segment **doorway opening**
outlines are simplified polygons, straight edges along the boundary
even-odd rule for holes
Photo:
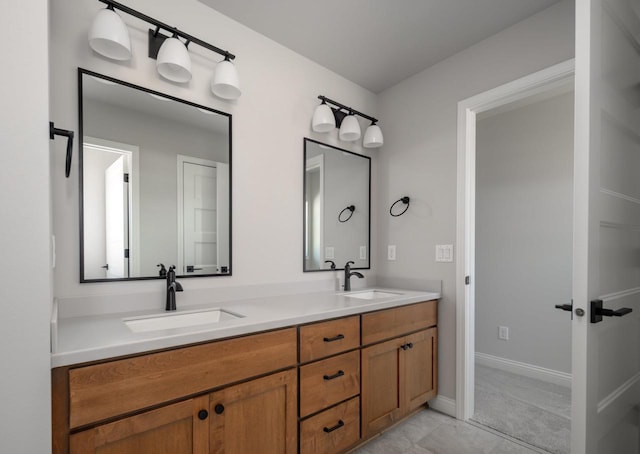
[[[463,101],[459,105],[458,192],[458,361],[457,418],[481,424],[518,440],[554,453],[568,453],[570,436],[571,332],[570,315],[557,312],[554,306],[570,303],[572,279],[573,110],[573,61],[568,61]]]

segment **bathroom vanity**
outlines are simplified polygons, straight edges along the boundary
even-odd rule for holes
[[[350,450],[405,417],[437,394],[437,293],[403,291],[382,292],[366,291],[349,294],[330,292],[265,298],[229,303],[222,309],[244,316],[206,325],[135,332],[119,338],[113,327],[131,318],[120,314],[81,317],[58,321],[58,350],[53,356],[53,453],[91,453],[192,452],[231,453],[340,453]],[[83,351],[72,351],[75,336],[93,332],[97,335],[87,337]],[[108,341],[101,330],[115,332]],[[304,297],[315,305],[303,305]]]

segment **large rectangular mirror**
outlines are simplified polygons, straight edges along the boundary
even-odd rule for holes
[[[354,262],[352,269],[370,269],[370,182],[371,158],[306,138],[304,142],[304,247],[303,268],[305,272],[332,270],[333,263],[337,269],[343,269],[348,260]]]
[[[86,70],[79,69],[80,129],[80,282],[163,278],[162,267],[176,266],[176,273],[181,277],[231,275],[231,115]]]

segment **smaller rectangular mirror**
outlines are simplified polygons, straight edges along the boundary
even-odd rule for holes
[[[371,158],[306,138],[304,142],[304,189],[303,224],[304,228],[303,268],[304,272],[319,271],[331,271],[332,261],[337,269],[343,269],[347,261],[353,261],[352,269],[370,269],[370,186]]]

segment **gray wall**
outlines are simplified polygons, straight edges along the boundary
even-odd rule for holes
[[[571,371],[571,330],[570,315],[554,308],[554,304],[565,304],[571,301],[572,269],[573,93],[568,93],[486,118],[477,122],[476,157],[476,351],[566,373]],[[509,341],[498,339],[498,325],[509,326]]]
[[[209,85],[218,55],[191,45],[193,79],[187,84],[169,83],[158,76],[154,60],[147,58],[147,27],[138,20],[122,14],[129,27],[134,57],[127,63],[115,63],[93,53],[87,44],[87,33],[94,16],[104,5],[96,1],[70,0],[51,2],[51,62],[52,114],[62,123],[77,125],[77,66],[233,114],[233,207],[233,276],[191,279],[184,282],[183,302],[189,298],[189,289],[231,287],[288,282],[329,281],[333,273],[303,273],[302,225],[303,137],[309,137],[372,156],[378,152],[362,149],[360,144],[338,143],[336,130],[328,134],[313,134],[310,125],[318,94],[322,94],[373,115],[377,113],[376,95],[228,18],[195,0],[176,1],[130,0],[127,5],[234,53],[243,91],[241,98],[232,102],[221,100],[210,93]],[[78,284],[78,195],[77,166],[75,161],[71,179],[66,180],[56,172],[52,173],[53,227],[59,242],[59,256],[54,278],[56,296],[65,297],[127,293],[161,293],[160,283],[154,281]],[[56,156],[55,170],[64,165],[62,159]]]
[[[48,18],[46,0],[35,0],[26,5],[22,0],[3,1],[0,25],[4,38],[12,42],[0,47],[0,59],[3,63],[1,84],[0,135],[0,208],[1,222],[0,249],[2,258],[0,262],[2,313],[0,317],[0,362],[2,366],[0,393],[0,451],[4,453],[28,454],[50,452],[51,429],[50,410],[50,362],[49,321],[51,305],[50,222],[50,189],[49,160],[51,155],[65,155],[66,139],[57,138],[51,143],[48,134],[48,121],[53,119],[58,127],[75,129],[72,122],[65,122],[49,115]],[[62,177],[64,166],[54,168]]]
[[[388,278],[439,279],[443,280],[443,297],[439,305],[439,392],[446,397],[455,398],[456,317],[455,263],[435,263],[435,244],[456,244],[456,204],[457,102],[523,76],[573,57],[574,51],[574,5],[572,1],[563,1],[457,54],[383,92],[379,99],[380,123],[385,135],[385,145],[379,154],[378,193],[378,251],[385,251],[388,243],[397,245],[397,261],[385,261],[386,254],[378,253],[377,272]],[[410,209],[402,217],[392,218],[385,213],[391,203],[405,194],[411,197]]]

